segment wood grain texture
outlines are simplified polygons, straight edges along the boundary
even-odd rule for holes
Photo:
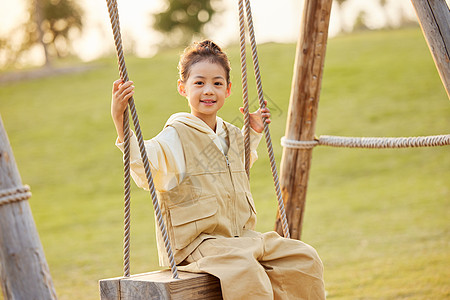
[[[320,94],[324,63],[325,57],[332,0],[305,0],[300,33],[297,47],[287,122],[285,135],[287,139],[310,141],[314,139],[316,118]],[[284,148],[280,170],[280,181],[282,193],[286,209],[291,238],[301,239],[301,230],[306,198],[306,194],[312,155],[312,149],[303,150]],[[282,234],[281,222],[278,215],[275,227],[276,232]]]
[[[179,272],[179,279],[173,279],[170,270],[159,271],[134,275],[128,278],[122,277],[100,280],[100,286],[101,300],[142,300],[146,299],[153,300],[159,299],[164,300],[190,300],[197,299],[222,300],[220,281],[214,276],[207,274],[197,274],[185,272]]]
[[[449,98],[450,99],[450,29],[450,10],[445,0],[411,0],[414,7],[422,29],[431,53],[443,84]]]
[[[124,278],[122,277],[115,277],[117,278],[104,279],[99,281],[100,295],[100,299],[103,300],[119,300],[120,298],[120,280]]]
[[[1,205],[0,207],[0,278],[3,295],[5,299],[56,299],[56,294],[53,285],[49,270],[39,238],[28,201],[25,200]],[[0,119],[0,191],[23,186],[2,120]]]

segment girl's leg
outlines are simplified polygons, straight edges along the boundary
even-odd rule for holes
[[[308,245],[300,241],[291,239],[284,239],[274,232],[263,233],[264,247],[264,253],[260,260],[260,262],[264,267],[270,279],[273,289],[274,295],[274,299],[325,299],[325,293],[323,279],[323,265],[315,249]]]
[[[219,278],[221,283],[222,293],[224,300],[248,299],[255,300],[273,300],[273,293],[271,283],[262,265],[258,262],[257,258],[262,255],[263,251],[262,239],[258,238],[221,238],[219,239],[210,239],[203,241],[200,245],[186,260],[188,265],[180,267],[179,269],[194,272],[203,272],[211,274]]]

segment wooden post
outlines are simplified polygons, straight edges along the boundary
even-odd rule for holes
[[[25,191],[14,158],[4,126],[0,116],[0,278],[2,291],[5,299],[57,299],[48,267],[31,212],[28,200],[30,194]]]
[[[292,140],[310,141],[314,139],[316,119],[325,57],[332,0],[305,0],[302,23],[297,47],[296,56],[285,137]],[[303,216],[304,212],[308,179],[312,155],[312,149],[298,149],[284,148],[280,172],[280,184],[286,209],[291,238],[300,239]],[[282,234],[281,222],[278,216],[275,227],[278,233]]]
[[[450,100],[450,16],[449,7],[445,0],[411,0],[416,12],[423,32],[437,68],[445,89]]]

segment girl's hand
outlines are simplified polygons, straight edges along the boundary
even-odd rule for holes
[[[271,116],[269,108],[267,108],[267,100],[264,100],[265,107],[261,109],[262,108],[258,109],[255,113],[250,113],[250,127],[254,130],[259,133],[261,133],[264,129],[263,117],[266,118],[264,123],[270,124],[271,122],[270,118]],[[240,108],[241,113],[244,113],[244,109],[245,108],[241,107]]]
[[[112,92],[111,113],[113,121],[114,122],[119,139],[119,141],[123,141],[124,136],[123,131],[123,115],[126,108],[128,104],[128,100],[132,97],[134,93],[134,89],[133,82],[129,81],[124,83],[121,79],[114,81]]]

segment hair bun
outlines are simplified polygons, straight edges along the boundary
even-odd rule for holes
[[[207,51],[211,51],[215,53],[220,53],[224,52],[222,50],[217,44],[210,40],[204,40],[200,42],[197,43],[198,47],[203,49]]]

